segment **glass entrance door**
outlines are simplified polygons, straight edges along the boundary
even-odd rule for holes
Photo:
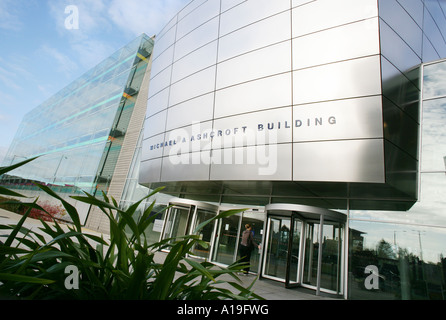
[[[276,279],[285,281],[286,277],[286,273],[288,256],[288,250],[290,235],[291,218],[286,217],[268,217],[268,232],[267,245],[265,255],[265,260],[264,275]]]
[[[316,290],[316,295],[321,291],[337,294],[342,294],[344,259],[343,252],[344,240],[344,228],[346,217],[341,213],[320,208],[288,204],[272,204],[267,206],[267,216],[265,246],[262,275],[265,277],[284,282],[286,287],[301,286]]]
[[[163,238],[166,239],[173,238],[177,238],[186,235],[188,231],[192,214],[191,215],[192,208],[172,207],[169,211],[166,222]]]
[[[191,251],[194,256],[206,258],[209,257],[214,226],[214,223],[209,223],[200,230],[199,233],[200,240],[206,242],[203,244],[197,243],[192,247]],[[212,218],[215,214],[214,212],[206,211],[207,210],[198,209],[196,214],[195,221],[193,225],[192,231],[198,226],[202,223]]]
[[[268,232],[267,245],[265,255],[265,259],[264,276],[277,279],[285,282],[287,287],[295,285],[299,283],[300,244],[301,240],[302,221],[298,220],[294,215],[290,217],[271,216],[268,220]]]
[[[197,234],[201,241],[196,243],[191,249],[190,255],[207,259],[211,254],[212,243],[214,238],[214,233],[215,221],[207,224],[197,231],[196,229],[199,225],[215,216],[218,211],[218,207],[210,204],[184,199],[174,199],[168,204],[173,205],[168,210],[164,224],[162,234],[162,240],[171,239],[169,243],[172,243],[180,238],[190,234]],[[163,251],[169,251],[167,248]]]
[[[324,223],[322,229],[319,223],[308,222],[305,233],[305,253],[303,269],[303,276],[302,283],[307,286],[316,288],[319,285],[322,290],[336,293],[340,293],[341,279],[341,273],[342,245],[343,229],[341,225],[336,223]],[[319,254],[321,254],[320,261],[319,261]],[[319,276],[320,284],[317,280]]]
[[[301,259],[301,248],[300,250],[301,242],[301,237],[303,222],[294,215],[292,215],[291,220],[291,238],[289,239],[288,260],[288,268],[286,282],[286,287],[291,287],[300,284],[300,265],[299,263]]]
[[[237,238],[239,234],[240,224],[240,218],[239,214],[234,216],[226,217],[221,220],[217,236],[218,241],[216,241],[213,260],[216,262],[224,264],[229,265],[236,261],[237,245],[238,243]]]

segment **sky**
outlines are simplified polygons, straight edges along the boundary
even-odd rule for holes
[[[8,149],[21,122],[23,116],[103,60],[144,32],[149,36],[156,35],[178,11],[190,2],[190,0],[0,0],[0,165]]]

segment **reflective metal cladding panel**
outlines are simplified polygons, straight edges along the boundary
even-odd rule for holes
[[[379,42],[379,22],[377,0],[318,0],[314,1],[290,0],[259,0],[253,1],[231,0],[195,0],[178,13],[156,38],[145,126],[140,179],[140,183],[184,181],[221,181],[242,180],[383,183],[385,179],[380,47]]]

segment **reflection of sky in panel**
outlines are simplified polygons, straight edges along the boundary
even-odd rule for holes
[[[82,186],[81,182],[93,182],[96,175],[106,142],[104,142],[64,151],[51,154],[45,155],[13,171],[14,175],[27,177],[29,179],[47,183],[61,183],[61,178],[63,178],[62,184],[77,185]]]
[[[446,154],[446,98],[423,101],[422,145],[421,166],[421,171],[446,171],[446,164],[444,158]],[[437,63],[424,66],[423,89],[423,99],[425,100],[446,95],[446,61]]]
[[[423,102],[423,113],[422,136],[422,152],[421,156],[422,166],[422,171],[445,171],[444,157],[446,156],[446,98],[438,99]]]
[[[430,65],[426,65],[424,68],[424,73],[423,82],[424,80],[423,89],[423,98],[426,99],[432,98],[437,96],[446,95],[446,61],[441,63],[437,63]]]
[[[135,54],[141,39],[137,38],[131,43],[118,51],[78,79],[61,90],[56,94],[30,112],[24,117],[23,122],[26,123],[19,132],[18,139],[25,139],[39,132],[45,131],[47,127],[51,127],[65,119],[70,119],[78,113],[97,104],[113,95],[121,94],[128,78],[129,70],[133,64]]]
[[[425,173],[421,175],[421,192],[419,201],[407,212],[385,211],[361,211],[353,210],[349,213],[351,218],[376,220],[379,221],[386,221],[398,223],[418,224],[425,225],[446,227],[446,199],[444,196],[446,193],[446,175],[443,173]]]

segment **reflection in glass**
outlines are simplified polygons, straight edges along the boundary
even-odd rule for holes
[[[423,115],[422,138],[422,171],[445,171],[446,169],[444,158],[446,155],[446,133],[445,129],[446,117],[446,98],[439,99],[431,100],[423,102]]]
[[[199,233],[199,239],[205,243],[197,243],[192,247],[191,252],[194,255],[199,257],[208,258],[211,246],[212,236],[213,235],[214,223],[209,223],[201,229]],[[195,225],[191,231],[192,231],[199,225],[215,216],[215,213],[208,211],[203,210],[198,208],[196,215]]]
[[[34,161],[2,177],[1,184],[7,184],[9,188],[22,190],[30,197],[38,196],[42,202],[47,195],[42,195],[39,188],[34,187],[33,180],[45,184],[56,192],[61,193],[78,209],[82,223],[84,223],[90,208],[69,198],[69,196],[87,192],[94,195],[98,192],[108,192],[113,174],[136,102],[148,64],[148,58],[152,53],[153,41],[144,34],[119,50],[25,115],[5,160],[5,166],[27,159],[37,157]],[[63,219],[70,221],[69,216],[62,211]],[[124,162],[120,162],[124,167],[131,164]]]
[[[294,218],[291,219],[295,219],[294,220],[292,232],[292,240],[290,249],[290,253],[289,260],[290,258],[289,280],[291,283],[295,283],[298,281],[299,275],[298,276],[299,268],[300,243],[301,238],[302,222]]]
[[[265,260],[266,261],[265,268],[265,274],[280,279],[285,280],[286,276],[287,257],[288,251],[288,245],[290,234],[290,218],[276,217],[271,217],[269,220],[269,235],[267,241],[268,245]]]
[[[343,234],[342,228],[337,225],[331,225],[325,224],[323,230],[322,256],[321,275],[321,288],[323,288],[338,292],[341,284],[341,251]]]
[[[303,276],[302,283],[313,286],[317,286],[317,275],[319,240],[319,233],[320,225],[313,223],[308,223],[305,232],[306,241],[305,239],[305,252],[304,259]]]
[[[237,239],[239,227],[240,216],[235,216],[226,217],[222,219],[219,226],[219,232],[217,235],[217,240],[216,247],[214,253],[214,261],[228,265],[230,265],[235,261],[234,256],[236,252],[237,244]]]
[[[446,230],[442,228],[392,224],[383,224],[358,221],[350,221],[350,265],[349,294],[351,299],[431,299],[446,299],[446,284],[445,280],[446,270],[445,248],[443,244],[446,240]],[[364,285],[366,276],[365,268],[370,265],[376,266],[379,272],[378,289],[368,290]]]
[[[426,99],[432,98],[444,95],[446,95],[446,63],[436,63],[424,66],[423,83],[423,98]]]
[[[175,208],[175,207],[170,210],[166,223],[164,235],[164,239],[174,238],[174,239],[188,234],[188,229],[190,221],[190,210],[187,208]]]

